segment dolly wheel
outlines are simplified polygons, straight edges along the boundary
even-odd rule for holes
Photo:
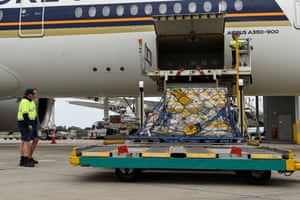
[[[245,177],[248,182],[255,185],[263,185],[265,184],[270,180],[271,176],[271,171],[263,171],[259,170],[256,170],[252,171],[247,171],[247,173],[245,173]]]
[[[129,182],[134,181],[134,180],[138,174],[139,172],[139,170],[134,168],[117,168],[116,167],[115,172],[118,178],[122,181]]]

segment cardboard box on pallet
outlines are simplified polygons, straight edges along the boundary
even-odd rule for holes
[[[144,128],[136,133],[140,135],[157,136],[209,136],[220,137],[227,136],[225,137],[239,136],[240,132],[237,128],[235,122],[227,93],[227,88],[217,87],[219,88],[168,88],[160,103],[148,116],[145,122]]]

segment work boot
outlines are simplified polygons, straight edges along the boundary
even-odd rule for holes
[[[29,158],[30,162],[35,163],[33,164],[37,164],[40,163],[36,160],[32,158]]]
[[[23,160],[21,157],[20,166],[27,167],[34,167],[35,166],[33,162],[28,159],[28,157],[23,157]]]
[[[26,157],[22,156],[21,155],[20,160],[19,166],[24,166],[24,162],[25,158]]]

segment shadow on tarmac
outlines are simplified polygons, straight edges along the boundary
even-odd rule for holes
[[[251,185],[246,181],[244,177],[236,175],[234,172],[228,171],[180,171],[146,170],[141,172],[136,179],[132,182],[124,182],[119,180],[116,175],[114,169],[102,169],[103,171],[99,172],[87,174],[83,177],[78,177],[78,181],[91,182],[102,182],[120,184],[129,184],[134,183],[143,184],[147,183],[148,184],[169,184],[202,185],[210,185],[215,186],[220,185],[248,185],[254,187],[261,187],[263,186]],[[278,173],[274,171],[272,174],[271,180],[265,185],[263,187],[285,187],[296,186],[300,184],[300,180],[294,179],[281,175],[274,177],[274,175]]]

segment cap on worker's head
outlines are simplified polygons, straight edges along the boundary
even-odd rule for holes
[[[239,36],[239,33],[237,31],[233,31],[232,34],[232,35],[236,35]]]
[[[24,94],[26,95],[30,94],[34,94],[34,89],[30,88],[28,88],[26,89]]]

